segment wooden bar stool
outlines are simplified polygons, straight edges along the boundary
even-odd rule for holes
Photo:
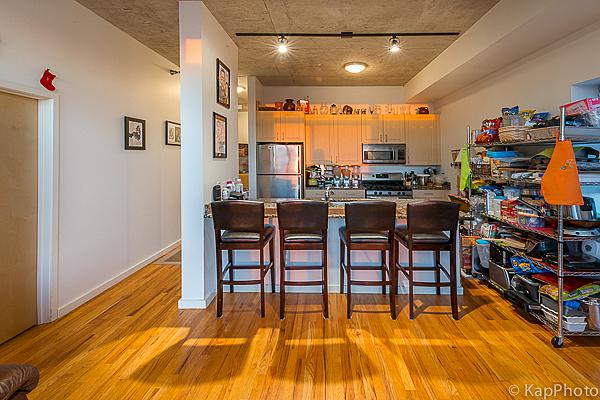
[[[265,317],[265,298],[264,281],[267,273],[271,271],[271,290],[275,294],[275,286],[273,269],[274,263],[274,253],[273,240],[275,233],[275,227],[264,223],[264,203],[252,201],[235,200],[229,201],[212,202],[211,207],[215,231],[216,247],[217,289],[217,317],[222,317],[223,293],[223,284],[229,284],[231,293],[234,285],[260,285],[260,316]],[[259,250],[259,265],[234,265],[233,256],[234,250]],[[260,280],[234,280],[234,270],[260,270]],[[222,250],[228,250],[228,262],[224,270],[222,263]],[[269,262],[265,266],[264,255],[264,248],[269,244]],[[224,280],[223,276],[228,271],[230,279]]]
[[[328,319],[328,291],[327,268],[327,243],[328,209],[327,203],[319,201],[300,201],[277,202],[277,209],[279,225],[280,245],[280,319],[285,318],[285,286],[310,286],[321,285],[323,297],[323,317]],[[321,264],[317,265],[293,266],[286,265],[286,250],[321,250]],[[322,280],[302,281],[286,280],[286,271],[299,271],[301,270],[320,270],[322,274]]]
[[[436,294],[440,295],[442,287],[450,287],[452,315],[454,319],[458,319],[456,255],[456,233],[458,224],[459,204],[445,201],[425,201],[407,205],[407,226],[397,228],[395,235],[396,270],[394,275],[401,271],[409,281],[409,297],[410,319],[414,319],[414,286],[429,287],[436,287]],[[413,264],[413,251],[435,251],[435,266],[416,267]],[[414,271],[435,271],[435,282],[414,281]],[[407,248],[409,253],[409,262],[408,267],[403,267],[399,261],[399,244]],[[440,257],[441,251],[450,251],[450,272],[441,264]],[[441,282],[441,271],[445,274],[450,282]]]
[[[347,278],[347,319],[352,317],[352,295],[351,291],[352,285],[381,286],[382,294],[386,295],[386,286],[391,284],[390,293],[390,310],[392,319],[396,319],[395,295],[396,274],[392,273],[395,262],[393,247],[396,212],[396,203],[387,201],[365,201],[361,202],[351,202],[345,204],[345,226],[340,227],[339,233],[340,239],[340,293],[344,294],[344,274]],[[354,265],[351,260],[351,250],[371,250],[381,252],[381,265],[376,266]],[[377,281],[357,280],[352,280],[351,271],[376,271],[381,272],[381,280]],[[386,251],[390,252],[389,265],[386,261]]]

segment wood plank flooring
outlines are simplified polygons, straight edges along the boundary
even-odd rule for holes
[[[345,296],[330,294],[330,320],[322,320],[319,294],[289,294],[287,318],[279,321],[277,296],[268,294],[267,318],[259,318],[258,294],[225,294],[224,317],[216,321],[214,305],[207,310],[177,310],[180,278],[178,265],[153,265],[147,267],[58,321],[34,328],[0,346],[0,363],[32,363],[41,369],[41,385],[31,394],[32,399],[395,399],[508,399],[510,385],[517,385],[523,398],[526,384],[542,387],[563,383],[570,387],[600,386],[600,340],[592,338],[567,341],[565,349],[554,349],[549,342],[552,335],[541,326],[530,323],[518,314],[490,288],[471,282],[465,282],[466,294],[461,298],[462,318],[454,322],[449,315],[448,298],[420,295],[416,321],[409,321],[405,296],[398,297],[402,309],[396,322],[389,318],[386,298],[381,295],[357,295],[353,320],[345,319]]]

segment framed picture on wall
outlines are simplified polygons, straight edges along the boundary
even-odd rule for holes
[[[125,150],[145,150],[146,137],[145,120],[129,117],[125,116],[124,119],[124,145]]]
[[[229,109],[230,107],[230,70],[221,60],[217,58],[217,77],[216,75],[217,83],[217,103]]]
[[[217,113],[213,113],[213,158],[220,158],[227,159],[227,118]]]
[[[165,126],[165,144],[173,146],[181,146],[181,124],[170,121],[166,121]]]

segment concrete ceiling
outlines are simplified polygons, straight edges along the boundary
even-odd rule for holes
[[[235,32],[302,32],[337,33],[343,31],[363,32],[424,31],[453,31],[464,32],[500,0],[237,0],[203,0],[206,5],[239,47],[239,75],[256,75],[264,85],[323,85],[332,86],[403,85],[453,42],[457,37],[423,37],[403,38],[404,49],[401,53],[391,54],[387,52],[388,38],[290,38],[290,52],[282,57],[275,50],[275,38],[236,37]],[[179,63],[178,26],[178,0],[76,0],[80,3],[174,63]],[[346,72],[342,66],[349,61],[367,62],[368,67],[362,74],[354,75]]]

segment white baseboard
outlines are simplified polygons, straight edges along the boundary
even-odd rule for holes
[[[57,318],[61,318],[67,314],[108,289],[134,273],[161,257],[170,252],[180,245],[181,240],[178,240],[162,249],[143,260],[130,267],[124,271],[108,280],[79,297],[60,307],[59,306]]]
[[[216,296],[216,292],[212,292],[204,299],[192,299],[180,298],[178,302],[178,309],[205,309],[209,306]]]

